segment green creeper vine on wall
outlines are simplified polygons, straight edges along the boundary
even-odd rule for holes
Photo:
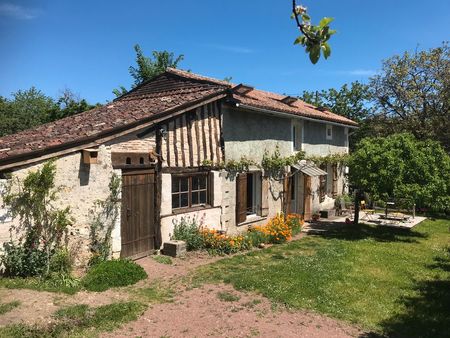
[[[119,217],[119,200],[121,185],[121,180],[117,174],[113,173],[109,185],[110,194],[108,196],[105,200],[99,200],[94,203],[94,207],[90,211],[92,221],[90,225],[90,249],[92,254],[89,265],[94,265],[102,261],[108,260],[110,258],[112,249],[112,232],[116,224]]]

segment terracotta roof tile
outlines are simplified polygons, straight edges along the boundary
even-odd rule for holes
[[[187,106],[226,92],[236,100],[244,105],[292,114],[317,119],[336,122],[354,126],[355,122],[328,111],[323,111],[300,100],[295,101],[289,104],[281,102],[284,96],[277,94],[254,89],[242,95],[233,92],[234,84],[176,69],[169,68],[165,73],[152,80],[142,84],[109,104],[72,116],[11,135],[0,137],[0,163],[5,160],[36,151],[63,145],[81,142],[88,137],[100,136],[105,133],[112,132],[118,128],[124,128],[139,121]]]

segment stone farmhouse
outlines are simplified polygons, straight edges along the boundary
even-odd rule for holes
[[[76,221],[70,232],[72,237],[81,240],[86,251],[88,247],[90,217],[89,212],[97,200],[105,199],[109,193],[108,185],[113,173],[121,177],[120,217],[112,233],[114,255],[125,257],[139,257],[159,249],[164,241],[169,240],[175,221],[184,216],[196,216],[206,226],[231,233],[241,231],[251,225],[265,223],[268,218],[283,210],[282,199],[288,211],[302,214],[308,220],[315,211],[333,209],[335,197],[346,190],[344,168],[329,165],[321,168],[311,165],[294,165],[291,169],[294,174],[289,180],[287,198],[279,199],[285,183],[270,179],[257,166],[232,178],[227,171],[218,168],[216,164],[245,157],[260,164],[265,150],[272,154],[277,148],[283,157],[303,150],[308,155],[324,155],[348,152],[348,131],[357,126],[355,122],[326,110],[317,108],[295,98],[262,91],[243,84],[237,85],[175,69],[168,69],[165,73],[137,87],[109,104],[19,133],[0,138],[0,183],[15,177],[23,178],[30,170],[34,170],[50,159],[56,159],[56,184],[62,187],[59,200],[62,206],[69,206]],[[9,239],[8,229],[15,221],[8,216],[8,210],[0,209],[0,243]]]

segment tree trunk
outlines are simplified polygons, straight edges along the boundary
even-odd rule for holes
[[[359,190],[355,190],[355,196],[354,201],[355,205],[354,212],[354,219],[353,223],[354,225],[358,225],[359,221],[360,202],[360,194]]]

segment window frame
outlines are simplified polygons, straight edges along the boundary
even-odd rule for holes
[[[171,188],[171,203],[172,211],[177,213],[181,211],[200,208],[211,207],[211,195],[210,172],[200,172],[196,173],[189,173],[171,174],[172,181]],[[180,195],[186,193],[188,194],[188,206],[173,207],[173,195]],[[186,190],[175,192],[173,190],[173,179],[179,179],[188,179],[188,185]],[[196,188],[198,189],[193,190],[193,178],[200,176],[204,177],[206,185],[204,189]],[[200,195],[201,191],[205,191],[206,199],[205,203],[192,204],[193,197],[193,193],[196,193]]]
[[[327,124],[326,127],[326,140],[332,140],[333,138],[333,126],[329,124]],[[330,130],[330,134],[328,133]]]

